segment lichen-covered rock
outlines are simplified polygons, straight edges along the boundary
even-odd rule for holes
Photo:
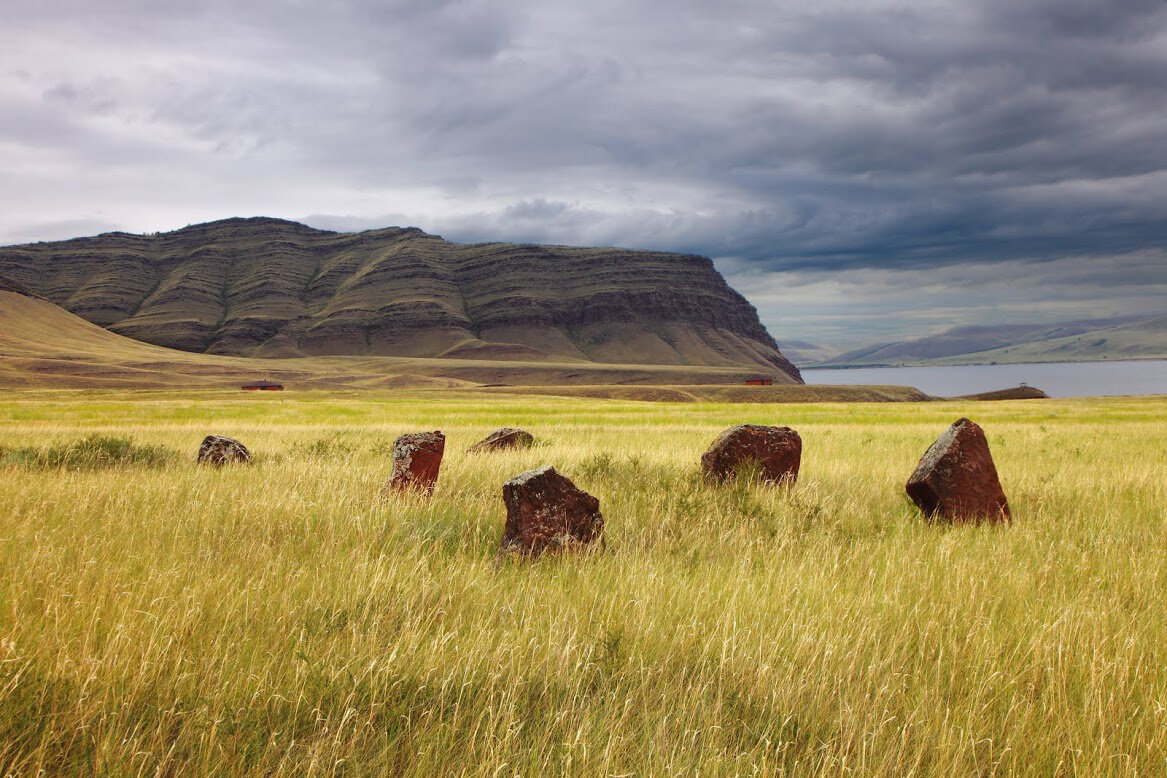
[[[392,450],[392,472],[387,488],[398,491],[415,490],[425,494],[432,494],[438,477],[445,446],[445,436],[439,431],[432,432],[410,433],[399,436],[394,442]]]
[[[802,447],[801,437],[791,428],[749,424],[732,427],[722,432],[701,458],[703,472],[707,477],[720,481],[735,477],[744,467],[757,467],[757,475],[763,481],[776,484],[792,485],[796,482],[800,466]]]
[[[529,433],[520,429],[512,428],[500,428],[469,448],[467,452],[476,453],[530,447],[534,442],[534,437]]]
[[[548,465],[523,473],[506,482],[503,487],[503,500],[506,507],[506,521],[499,553],[535,557],[546,552],[557,552],[584,547],[602,537],[604,521],[596,498],[579,489],[567,478]]]
[[[907,494],[928,518],[955,521],[1010,521],[1011,515],[983,430],[969,419],[961,418],[950,427],[928,448],[906,484]]]
[[[248,449],[239,441],[230,437],[218,435],[207,435],[198,449],[197,462],[217,466],[222,466],[229,463],[251,463],[252,456]]]

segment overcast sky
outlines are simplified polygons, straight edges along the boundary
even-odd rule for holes
[[[713,256],[732,284],[756,304],[774,336],[848,345],[980,322],[1024,322],[1164,311],[1167,291],[1167,3],[1162,0],[720,0],[534,0],[270,2],[0,0],[4,20],[0,67],[0,243],[63,238],[109,230],[154,231],[227,216],[274,215],[336,230],[411,224],[456,241],[511,240],[678,250]]]

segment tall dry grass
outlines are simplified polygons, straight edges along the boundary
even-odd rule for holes
[[[0,774],[343,774],[594,775],[743,774],[985,775],[1162,774],[1167,767],[1167,520],[1167,402],[1165,398],[911,405],[675,405],[527,397],[342,393],[237,397],[232,394],[26,392],[0,401],[3,445],[27,449],[112,434],[178,453],[172,461],[76,468],[0,464]],[[495,562],[503,517],[500,484],[513,474],[549,462],[602,500],[608,551],[531,565]],[[1016,518],[1012,528],[929,526],[903,496],[903,482],[932,438],[961,414],[985,426]],[[791,492],[747,485],[708,486],[697,475],[697,456],[722,427],[745,421],[794,425],[806,443],[802,476]],[[439,428],[449,436],[446,460],[434,499],[378,497],[388,470],[388,443],[401,431]],[[194,451],[208,431],[239,436],[258,454],[256,465],[214,471],[195,466]],[[524,426],[542,441],[530,451],[468,456],[464,447],[503,424]]]

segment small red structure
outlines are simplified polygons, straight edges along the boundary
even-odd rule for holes
[[[258,391],[282,391],[284,388],[282,384],[264,380],[246,384],[241,387],[243,390]]]
[[[754,377],[746,380],[744,384],[754,386],[767,386],[773,384],[773,379],[768,377]]]

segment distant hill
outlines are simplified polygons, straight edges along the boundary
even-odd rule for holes
[[[133,339],[189,352],[266,357],[373,355],[467,359],[748,367],[783,381],[800,382],[798,370],[781,352],[747,300],[728,286],[707,257],[619,249],[503,244],[455,244],[413,228],[391,228],[355,233],[333,233],[275,218],[225,219],[156,235],[108,233],[94,237],[0,248],[0,275],[87,320]]]
[[[900,342],[884,343],[848,352],[823,361],[815,366],[839,366],[936,365],[1103,360],[1114,359],[1167,358],[1167,316],[1081,320],[1039,325],[1001,325],[954,328],[938,335]]]
[[[835,348],[824,346],[801,340],[784,339],[782,345],[782,353],[796,365],[803,366],[827,361],[839,355],[840,351]]]

